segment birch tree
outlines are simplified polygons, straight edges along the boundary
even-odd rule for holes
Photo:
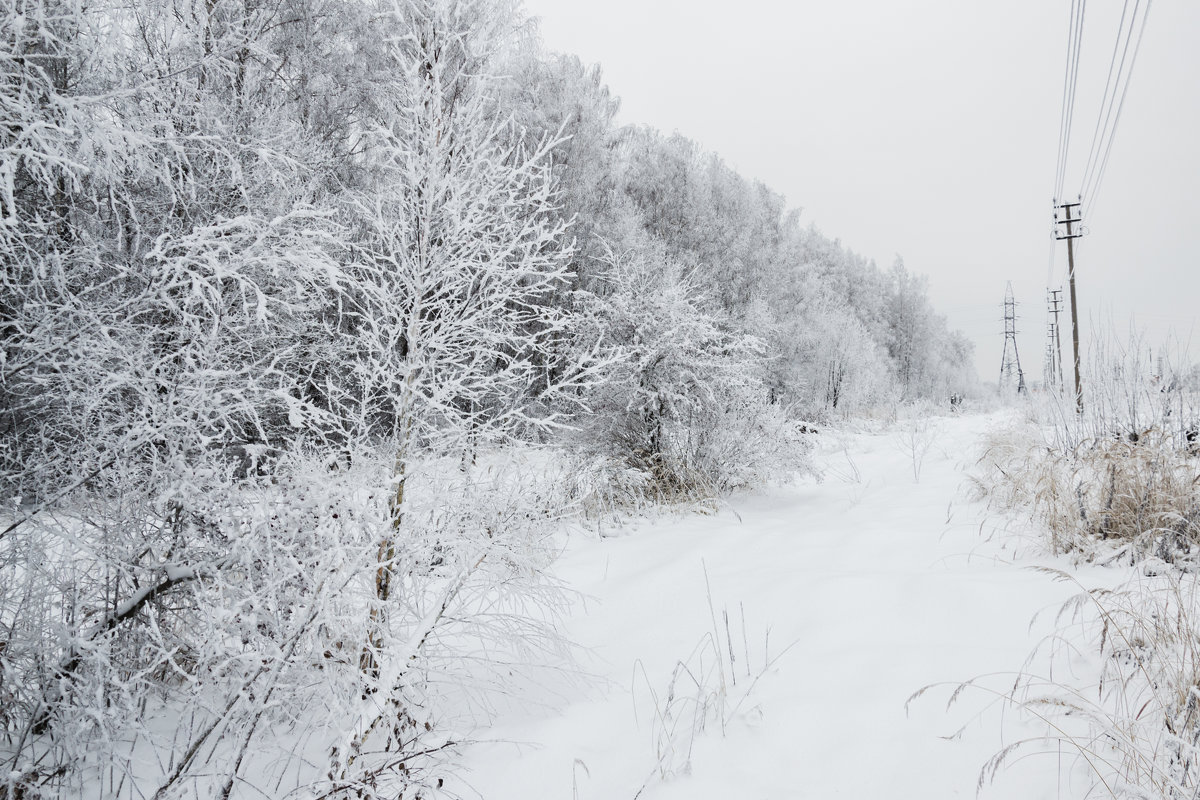
[[[335,752],[338,775],[350,776],[362,751],[399,735],[391,729],[412,662],[478,573],[490,567],[497,545],[488,537],[448,542],[440,557],[457,575],[438,589],[438,599],[414,626],[403,625],[392,610],[417,577],[405,570],[405,522],[412,471],[422,455],[458,451],[468,463],[477,444],[533,436],[558,424],[573,392],[592,381],[587,356],[564,366],[553,345],[569,324],[564,310],[546,301],[567,281],[570,250],[563,243],[564,223],[556,212],[550,154],[556,140],[522,141],[486,99],[492,57],[504,44],[509,19],[487,3],[440,0],[399,0],[383,7],[387,61],[394,78],[378,126],[366,132],[371,186],[347,200],[344,216],[353,229],[347,270],[354,276],[356,297],[344,316],[358,349],[347,370],[353,376],[337,399],[342,419],[355,421],[350,436],[385,439],[392,452],[389,524],[378,541],[370,633],[360,660],[372,690],[352,718],[358,721]]]

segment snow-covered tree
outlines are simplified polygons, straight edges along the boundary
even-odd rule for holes
[[[499,544],[486,530],[442,544],[438,559],[459,575],[441,588],[441,605],[403,636],[396,634],[412,621],[397,604],[414,579],[405,572],[412,471],[420,458],[456,451],[469,463],[477,442],[503,442],[544,432],[556,424],[562,408],[592,379],[587,357],[566,363],[556,348],[567,326],[565,309],[548,301],[567,282],[569,249],[562,240],[565,226],[556,208],[551,172],[553,139],[529,140],[513,135],[510,120],[496,115],[488,96],[493,55],[502,45],[509,21],[489,3],[442,0],[399,0],[384,7],[385,56],[392,76],[377,126],[363,132],[371,184],[347,197],[342,214],[351,232],[347,256],[354,287],[339,323],[353,347],[332,400],[351,440],[385,442],[391,451],[389,522],[377,541],[371,629],[360,659],[372,690],[352,718],[356,726],[336,750],[337,774],[349,774],[363,750],[399,740],[387,721],[405,701],[403,680],[425,639],[434,634],[468,578],[491,564]]]
[[[599,66],[587,66],[576,56],[543,53],[531,48],[521,49],[499,66],[506,76],[490,94],[500,115],[511,115],[513,123],[508,132],[517,140],[562,139],[551,154],[557,189],[558,217],[571,224],[567,236],[575,245],[568,258],[575,286],[591,287],[592,270],[599,269],[608,247],[620,247],[632,211],[619,189],[618,149],[619,133],[613,123],[620,103],[603,83]]]
[[[108,797],[230,796],[245,784],[269,795],[288,782],[330,795],[416,792],[437,754],[452,749],[437,726],[444,696],[464,697],[470,681],[486,684],[488,655],[552,645],[555,597],[539,579],[547,555],[536,542],[566,501],[470,463],[491,445],[554,437],[560,425],[578,428],[579,464],[608,463],[655,498],[707,496],[807,467],[807,447],[789,418],[799,401],[839,411],[865,402],[880,380],[909,362],[913,393],[938,391],[966,356],[927,306],[923,286],[896,281],[814,231],[801,231],[781,196],[744,178],[684,137],[615,127],[616,104],[594,67],[532,51],[515,3],[469,0],[18,0],[0,5],[0,719],[0,797],[69,797],[86,787]],[[889,334],[923,330],[911,347]]]
[[[649,493],[662,498],[707,496],[752,483],[768,474],[807,469],[806,448],[792,436],[779,408],[770,409],[762,381],[765,363],[765,342],[739,331],[730,318],[697,285],[689,272],[663,253],[649,250],[610,257],[604,293],[586,300],[579,335],[584,343],[596,342],[618,357],[602,383],[587,396],[591,414],[585,439],[596,455],[645,475]]]

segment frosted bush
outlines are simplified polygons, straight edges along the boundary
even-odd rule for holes
[[[783,407],[767,402],[763,377],[765,365],[764,344],[758,339],[743,333],[720,311],[680,264],[653,250],[611,257],[605,297],[585,296],[577,338],[585,346],[597,346],[613,357],[604,379],[585,399],[593,414],[583,421],[584,433],[576,439],[586,458],[595,460],[615,482],[613,497],[648,497],[658,502],[707,498],[811,470],[810,449]]]

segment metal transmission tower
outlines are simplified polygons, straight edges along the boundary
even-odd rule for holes
[[[1049,318],[1045,356],[1044,379],[1047,387],[1057,387],[1063,383],[1060,329],[1058,318],[1061,308],[1062,301],[1061,297],[1062,289],[1047,290],[1048,314]]]
[[[1026,386],[1023,371],[1020,365],[1019,354],[1017,348],[1015,323],[1016,319],[1016,302],[1013,296],[1011,282],[1007,283],[1004,305],[1005,315],[1005,342],[1000,371],[999,387],[1002,391],[1006,384],[1012,384],[1015,375],[1016,389],[1018,394],[1026,392]]]

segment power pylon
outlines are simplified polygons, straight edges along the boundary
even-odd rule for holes
[[[1020,364],[1016,338],[1016,302],[1014,298],[1010,281],[1007,285],[1004,305],[1005,341],[1000,372],[999,386],[1002,391],[1007,383],[1012,385],[1015,373],[1016,390],[1018,394],[1024,393],[1026,389],[1024,375]]]

